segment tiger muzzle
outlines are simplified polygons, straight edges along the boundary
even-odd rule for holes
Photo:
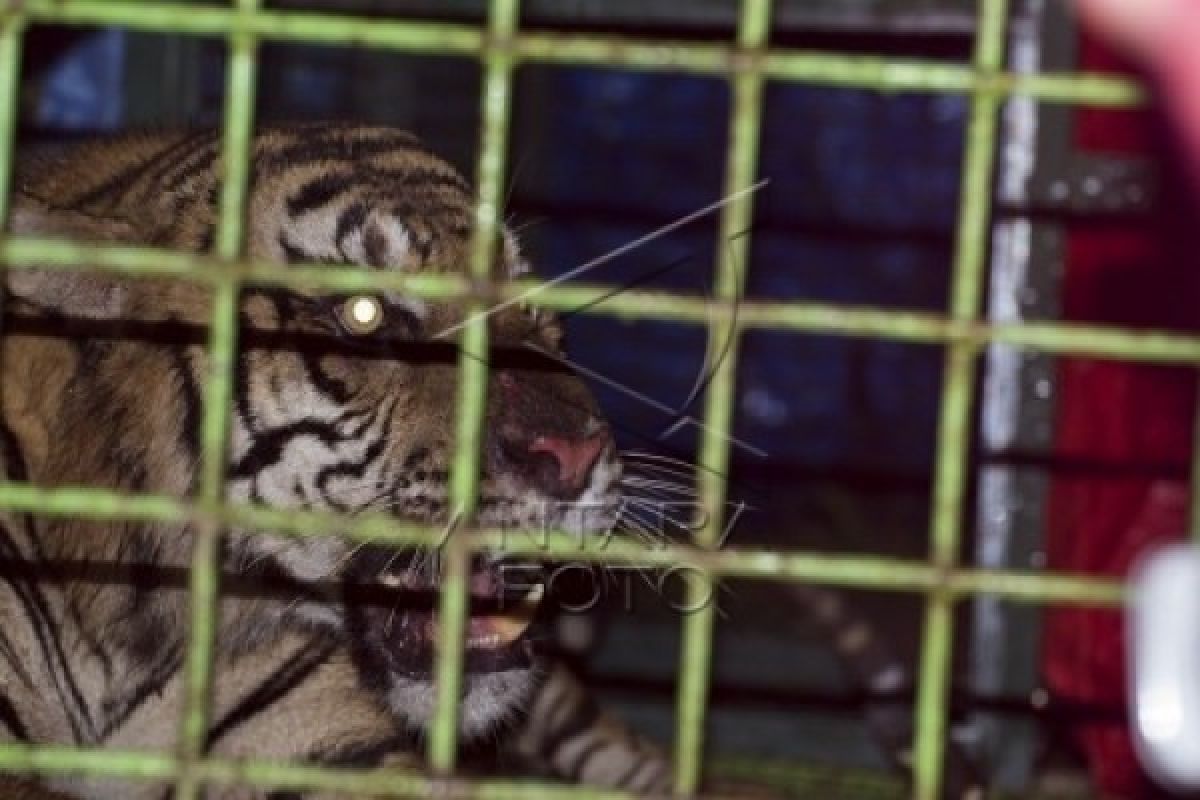
[[[440,570],[436,555],[388,551],[383,548],[365,548],[357,554],[345,583],[349,627],[358,644],[383,661],[390,670],[414,676],[426,676],[432,672],[434,654],[441,631],[439,611]],[[472,559],[468,587],[469,613],[466,628],[466,668],[468,672],[486,672],[530,666],[536,656],[535,647],[539,637],[529,635],[536,625],[545,590],[543,584],[528,580],[509,582],[499,564],[482,555]]]

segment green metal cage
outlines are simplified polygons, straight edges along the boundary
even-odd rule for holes
[[[503,543],[509,550],[646,566],[687,565],[694,569],[690,590],[699,599],[722,577],[804,582],[921,594],[925,605],[916,711],[915,796],[930,800],[938,795],[945,740],[955,605],[972,595],[989,594],[1024,603],[1118,605],[1124,597],[1121,583],[1074,575],[972,568],[960,559],[977,356],[992,342],[1043,352],[1163,363],[1200,364],[1200,337],[1056,323],[988,324],[981,311],[999,108],[1012,95],[1054,103],[1130,108],[1145,102],[1141,88],[1125,79],[1093,74],[1016,74],[1004,68],[1008,0],[979,0],[973,59],[963,64],[771,48],[771,0],[741,0],[736,40],[718,44],[521,31],[518,0],[491,0],[486,26],[366,18],[262,9],[258,0],[238,0],[225,6],[173,4],[164,0],[11,0],[0,7],[0,217],[6,214],[23,32],[31,25],[101,26],[224,38],[229,44],[220,221],[214,253],[201,255],[122,246],[96,246],[21,237],[0,238],[0,263],[10,267],[109,271],[206,283],[215,297],[208,341],[211,370],[205,389],[202,484],[195,500],[84,489],[45,490],[17,483],[0,484],[0,508],[41,514],[190,523],[196,535],[190,577],[191,619],[187,693],[178,748],[166,754],[8,744],[0,746],[0,770],[26,774],[71,773],[174,782],[181,800],[199,797],[205,785],[242,784],[274,789],[322,788],[385,796],[427,796],[439,786],[464,798],[617,797],[616,793],[546,785],[455,779],[457,701],[461,680],[469,550]],[[707,326],[709,337],[721,343],[755,328],[940,344],[945,358],[928,558],[924,560],[715,549],[724,507],[737,352],[718,366],[707,391],[697,471],[700,505],[697,547],[647,548],[631,542],[611,543],[601,552],[580,551],[578,541],[563,534],[538,543],[504,538],[500,530],[450,538],[443,561],[442,630],[436,669],[438,708],[427,743],[431,775],[383,771],[361,772],[208,757],[204,752],[218,588],[217,545],[222,529],[233,526],[305,537],[335,530],[350,537],[404,545],[434,544],[443,533],[381,517],[292,512],[224,502],[223,490],[239,288],[247,284],[318,288],[345,292],[389,288],[424,297],[461,299],[476,311],[532,293],[546,307]],[[468,279],[456,276],[404,276],[339,268],[286,268],[242,259],[248,146],[253,126],[258,42],[262,40],[287,40],[478,58],[484,73],[476,230]],[[522,62],[581,64],[640,70],[664,70],[724,77],[733,89],[724,184],[732,200],[721,209],[715,302],[664,293],[585,285],[489,284],[488,269],[500,216],[514,69]],[[750,228],[764,85],[771,80],[877,90],[952,93],[971,98],[949,307],[940,315],[804,303],[744,302],[739,269],[752,243]],[[685,794],[698,788],[701,773],[715,609],[707,606],[684,617],[674,756],[676,789]],[[452,497],[461,514],[469,514],[475,502],[488,353],[485,319],[477,314],[461,333],[457,452],[452,473]]]

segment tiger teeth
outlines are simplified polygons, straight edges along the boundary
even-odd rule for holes
[[[495,633],[483,636],[471,637],[466,642],[466,647],[472,649],[494,649],[501,645],[501,637]]]
[[[400,588],[403,584],[402,578],[398,575],[394,574],[386,574],[381,576],[379,580],[385,586],[392,588]]]
[[[545,584],[536,584],[520,601],[518,608],[534,611],[538,608],[545,594]]]
[[[464,645],[469,649],[495,649],[509,645],[518,640],[528,629],[532,623],[545,593],[545,584],[536,584],[507,614],[473,617],[469,623],[472,627],[477,624],[487,631],[467,638]],[[428,620],[426,633],[431,640],[436,641],[440,631],[436,613]]]
[[[528,593],[521,600],[510,614],[485,617],[489,625],[495,630],[495,634],[503,645],[510,644],[522,636],[532,623],[545,592],[544,584],[538,584]]]

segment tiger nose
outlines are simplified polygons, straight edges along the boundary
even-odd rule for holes
[[[572,438],[552,436],[538,436],[528,445],[528,451],[536,456],[540,454],[548,455],[557,466],[557,473],[552,490],[564,490],[579,491],[584,488],[593,468],[609,441],[609,437],[602,432],[583,438]]]

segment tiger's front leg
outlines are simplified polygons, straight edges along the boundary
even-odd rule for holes
[[[383,698],[363,685],[360,673],[341,640],[324,634],[290,631],[234,654],[219,652],[214,668],[206,752],[218,759],[249,760],[348,769],[417,768],[420,762],[416,736],[387,708]],[[124,751],[173,752],[181,716],[185,676],[180,669],[161,690],[145,697],[139,706],[95,746]],[[99,776],[48,777],[40,788],[12,785],[12,791],[0,776],[0,800],[18,797],[26,800],[161,800],[172,795],[169,783],[120,780]],[[206,787],[205,800],[313,800],[352,795],[216,784]]]
[[[555,664],[532,699],[528,712],[512,743],[516,755],[531,768],[577,784],[628,791],[645,796],[665,796],[671,794],[671,758],[662,748],[635,733],[600,707],[587,688],[563,664]]]
[[[387,708],[383,699],[363,686],[360,673],[347,652],[339,643],[290,636],[284,644],[277,643],[256,654],[235,659],[215,677],[216,695],[209,735],[210,753],[215,757],[275,761],[341,769],[392,769],[416,772],[421,766],[417,736]],[[345,800],[359,795],[342,792],[287,790],[262,790],[244,787],[211,788],[206,796],[211,800]]]

